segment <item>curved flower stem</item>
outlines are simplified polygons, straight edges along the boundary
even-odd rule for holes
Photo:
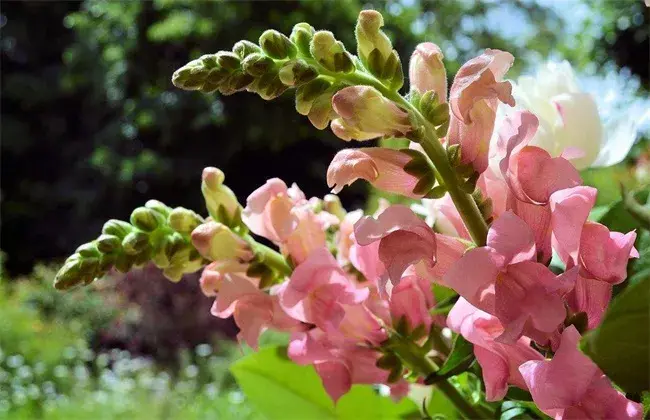
[[[402,338],[394,334],[391,338],[391,347],[395,353],[414,372],[420,376],[425,377],[437,371],[437,367],[421,348],[411,341]],[[458,391],[452,384],[445,380],[435,385],[447,398],[466,419],[479,419],[490,418],[491,416],[479,407],[472,406]]]
[[[374,87],[386,97],[414,115],[420,125],[424,128],[425,134],[420,144],[436,169],[438,182],[448,191],[472,239],[477,246],[485,246],[487,237],[488,227],[476,203],[470,194],[463,191],[455,171],[448,161],[447,154],[438,137],[433,126],[424,117],[417,108],[397,92],[389,89],[372,75],[360,70],[347,74],[336,73],[328,71],[321,66],[311,57],[300,57],[311,64],[319,67],[319,72],[336,80],[344,81],[353,85],[368,85]]]
[[[251,235],[247,234],[244,237],[251,245],[256,253],[262,254],[262,259],[265,264],[271,268],[275,269],[280,274],[286,276],[290,276],[293,270],[283,255],[269,247],[256,241]]]

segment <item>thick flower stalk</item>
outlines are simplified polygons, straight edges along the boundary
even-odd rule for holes
[[[556,418],[642,418],[641,406],[621,393],[595,364],[575,348],[580,335],[600,325],[615,286],[625,280],[628,260],[639,256],[634,246],[636,232],[611,232],[606,226],[587,220],[598,191],[583,185],[574,160],[579,154],[573,147],[554,156],[535,142],[541,119],[530,111],[515,109],[497,125],[496,112],[500,104],[515,106],[511,85],[503,77],[515,58],[507,52],[490,49],[461,66],[448,91],[442,51],[433,42],[418,45],[408,68],[412,87],[406,97],[398,93],[405,81],[400,59],[384,31],[381,14],[368,10],[361,12],[356,28],[357,55],[352,55],[330,31],[317,31],[306,23],[297,23],[289,37],[270,29],[259,38],[259,45],[241,40],[232,49],[200,57],[175,72],[172,81],[179,88],[226,94],[247,90],[268,100],[295,88],[296,108],[318,129],[329,127],[343,141],[363,141],[380,137],[403,137],[412,141],[407,149],[368,147],[343,149],[335,155],[325,177],[334,194],[360,178],[385,191],[426,202],[432,213],[424,220],[406,205],[381,206],[374,215],[346,211],[335,195],[308,199],[298,186],[273,177],[250,194],[242,208],[217,168],[205,168],[201,184],[208,216],[152,202],[132,214],[131,223],[109,221],[98,239],[79,248],[58,274],[55,284],[60,289],[92,281],[114,266],[122,272],[151,260],[173,281],[204,266],[200,281],[202,292],[216,298],[211,314],[225,319],[232,316],[240,329],[239,340],[257,349],[260,336],[267,328],[290,333],[288,356],[297,364],[313,366],[330,397],[336,402],[356,384],[384,384],[395,399],[406,396],[412,383],[437,386],[466,418],[492,418],[496,402],[510,397],[510,388],[529,395],[541,411]],[[453,376],[469,371],[481,376],[486,401],[470,403],[454,383]],[[562,270],[548,268],[554,253],[563,264]],[[273,244],[277,251],[258,242],[258,236]],[[453,330],[452,340],[442,331]]]

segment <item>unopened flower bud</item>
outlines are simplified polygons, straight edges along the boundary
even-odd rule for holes
[[[197,60],[196,61],[201,63],[205,68],[209,69],[213,69],[219,67],[217,60],[217,55],[215,54],[207,54],[202,56]]]
[[[163,251],[167,259],[171,260],[174,255],[181,250],[189,247],[184,238],[180,233],[174,232],[173,234],[169,235],[165,238],[165,242],[163,246]]]
[[[428,91],[432,91],[436,93],[440,102],[447,102],[447,82],[446,71],[442,60],[444,57],[441,50],[436,44],[430,42],[426,42],[418,45],[412,55],[409,67],[409,77],[411,86],[411,90],[414,90],[422,94]]]
[[[203,170],[202,177],[202,183],[201,190],[203,194],[207,209],[211,217],[216,221],[220,220],[219,213],[220,215],[219,207],[223,207],[228,218],[232,219],[237,212],[240,206],[234,193],[230,188],[223,184],[225,179],[225,175],[220,169],[212,167],[207,167]]]
[[[318,77],[318,72],[311,66],[301,60],[288,61],[279,71],[279,77],[283,84],[290,86],[301,85],[311,81]]]
[[[59,270],[56,275],[54,281],[54,287],[59,290],[64,290],[72,287],[84,282],[84,278],[80,272],[80,261],[76,260],[71,261],[67,261]]]
[[[247,56],[242,62],[242,68],[246,73],[255,77],[260,77],[270,72],[275,66],[274,60],[264,54],[258,53],[254,53]]]
[[[323,209],[329,213],[335,215],[339,220],[343,220],[346,214],[346,212],[342,205],[340,199],[337,195],[333,194],[326,194],[323,200],[324,205]]]
[[[111,254],[121,249],[121,244],[122,240],[118,237],[113,235],[102,234],[96,241],[97,245],[97,249],[103,254]]]
[[[130,233],[124,238],[122,242],[122,246],[127,254],[134,255],[138,254],[144,250],[149,247],[149,235],[144,232],[136,230]]]
[[[323,78],[318,78],[298,88],[296,92],[296,111],[302,115],[308,115],[315,100],[327,91],[332,86],[332,82]]]
[[[341,42],[336,40],[332,32],[326,31],[317,31],[314,35],[311,41],[310,48],[311,55],[324,67],[330,71],[348,73],[354,70],[355,66],[350,54],[346,51],[344,46]]]
[[[249,244],[233,232],[225,225],[214,221],[209,221],[199,226],[193,231],[191,236],[193,245],[199,252],[204,257],[213,261],[236,260],[242,262],[249,262],[253,257],[253,253]]]
[[[189,90],[196,90],[200,89],[209,74],[210,70],[201,59],[197,59],[190,62],[176,71],[172,77],[172,83],[179,88]]]
[[[365,10],[360,12],[355,30],[357,41],[358,56],[365,62],[373,50],[377,49],[384,60],[388,59],[393,49],[391,42],[384,32],[380,28],[384,26],[383,16],[375,10]]]
[[[290,36],[290,40],[295,44],[297,48],[300,53],[306,56],[310,56],[310,43],[315,31],[313,27],[307,23],[302,22],[294,25],[292,32]]]
[[[203,219],[193,211],[180,207],[176,207],[170,214],[168,218],[168,225],[174,230],[182,234],[189,234],[198,226],[203,222]]]
[[[145,203],[145,207],[156,211],[162,215],[166,217],[168,216],[172,209],[161,202],[157,200],[149,200]]]
[[[118,271],[122,273],[126,273],[130,271],[133,266],[135,258],[135,255],[130,255],[125,253],[121,253],[116,258],[114,266]]]
[[[224,51],[219,51],[216,55],[216,60],[219,66],[227,70],[232,71],[236,70],[240,68],[240,59],[238,55],[232,52]]]
[[[373,87],[365,86],[352,86],[343,89],[333,96],[332,103],[334,110],[341,118],[347,133],[352,133],[354,139],[365,140],[385,135],[402,136],[411,130],[408,114],[402,110]]]
[[[139,207],[134,210],[131,215],[130,220],[132,225],[145,232],[151,232],[157,229],[164,221],[163,216],[158,212],[149,208],[143,207]]]
[[[255,53],[259,53],[262,51],[259,46],[249,41],[245,40],[241,40],[234,44],[232,51],[237,54],[242,60],[251,54]]]
[[[331,119],[336,116],[332,107],[332,92],[326,92],[318,97],[313,103],[307,116],[314,127],[320,130],[325,129],[328,125]]]
[[[275,30],[266,30],[261,36],[258,42],[265,53],[272,58],[278,59],[294,58],[297,52],[296,46],[283,34]]]
[[[111,235],[115,236],[119,238],[123,238],[129,233],[133,230],[133,226],[126,222],[114,219],[111,219],[105,223],[102,229],[102,233],[107,235]]]
[[[100,253],[95,244],[96,243],[90,242],[92,243],[87,243],[80,246],[74,252],[85,258],[98,258],[100,254]]]

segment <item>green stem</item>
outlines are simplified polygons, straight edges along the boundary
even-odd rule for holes
[[[425,377],[437,371],[438,369],[431,359],[415,343],[404,339],[394,334],[391,338],[391,346],[396,355],[414,372],[420,376]],[[447,381],[442,381],[435,385],[454,405],[459,412],[467,419],[475,419],[490,418],[489,414],[479,408],[472,405],[464,398],[452,384]]]
[[[425,119],[417,108],[397,92],[390,90],[374,77],[364,72],[358,71],[346,75],[336,74],[329,75],[353,84],[368,85],[375,87],[385,96],[407,110],[415,116],[418,122],[425,129],[425,135],[420,144],[437,171],[439,183],[448,191],[472,239],[477,246],[484,246],[486,242],[488,227],[475,201],[470,194],[463,191],[458,178],[454,169],[449,163],[446,152],[435,131],[435,127]]]
[[[250,235],[246,234],[244,238],[253,248],[255,252],[262,255],[262,261],[268,266],[276,271],[280,274],[286,276],[290,276],[293,270],[291,266],[287,262],[286,258],[278,252],[258,242]]]

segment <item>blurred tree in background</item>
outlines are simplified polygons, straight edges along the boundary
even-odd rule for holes
[[[28,272],[36,261],[62,257],[98,232],[104,220],[112,217],[127,218],[131,209],[154,197],[171,204],[201,209],[200,172],[205,165],[219,166],[227,175],[227,182],[243,199],[270,174],[298,182],[308,195],[321,195],[328,191],[323,177],[330,159],[341,144],[329,131],[317,132],[306,120],[294,112],[292,101],[287,98],[269,105],[252,94],[221,97],[179,91],[170,84],[173,70],[200,54],[228,48],[239,39],[256,39],[269,26],[288,33],[295,22],[307,21],[316,27],[334,31],[348,46],[354,45],[353,27],[359,8],[374,7],[386,14],[388,30],[405,63],[417,41],[430,40],[439,43],[445,52],[449,73],[455,72],[461,63],[487,46],[511,51],[518,59],[509,77],[517,76],[527,65],[557,52],[579,67],[600,66],[612,61],[637,73],[647,87],[648,13],[641,1],[598,0],[597,11],[567,23],[566,8],[569,4],[578,18],[587,6],[579,0],[486,2],[465,0],[427,2],[416,0],[391,1],[199,2],[188,0],[114,1],[89,0],[81,2],[7,2],[2,11],[2,249],[8,254],[7,267],[11,273]],[[343,196],[345,204],[362,205],[366,186],[356,185]]]

